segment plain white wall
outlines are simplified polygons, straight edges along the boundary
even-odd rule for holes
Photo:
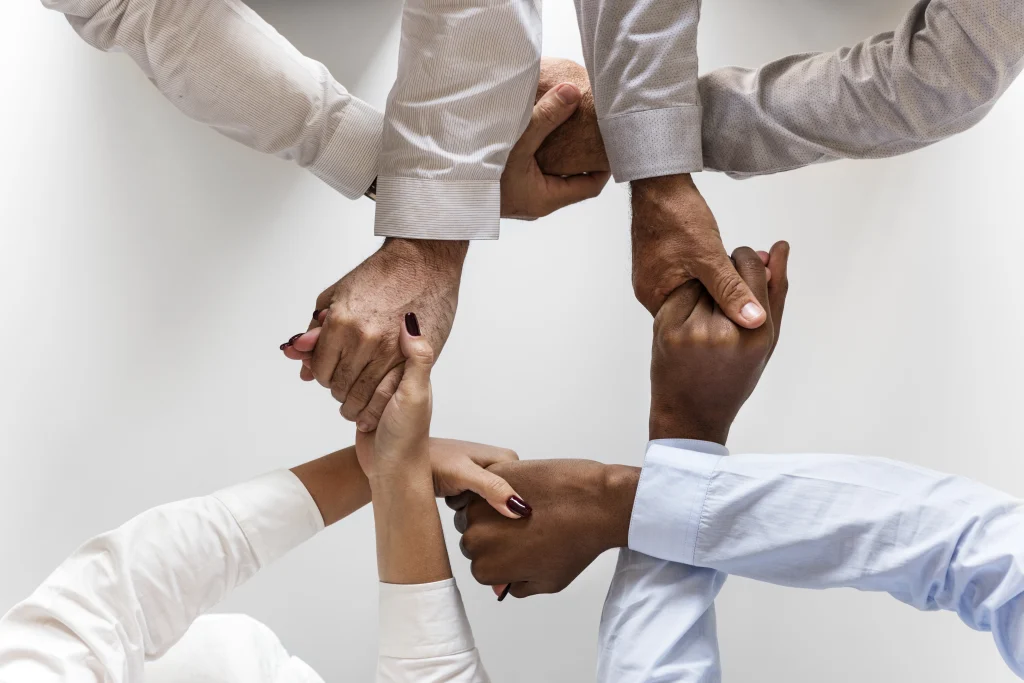
[[[0,129],[5,132],[0,170],[0,466],[0,611],[30,592],[79,542],[157,503],[204,493],[267,470],[295,464],[351,443],[353,432],[323,389],[301,383],[276,347],[306,325],[316,294],[374,250],[371,202],[346,200],[291,165],[251,152],[178,115],[126,57],[96,53],[40,3],[18,0],[0,9]],[[1024,86],[1017,84],[986,121],[964,135],[904,158],[872,162],[843,162],[741,183],[709,174],[698,179],[730,246],[792,241],[792,288],[784,338],[767,374],[733,430],[733,451],[827,451],[883,455],[960,473],[1024,496],[1018,432],[1019,387],[1024,380],[1021,186],[1024,151]],[[457,323],[436,375],[435,434],[510,445],[527,458],[570,456],[639,464],[646,436],[650,320],[630,291],[627,203],[622,187],[609,187],[599,199],[531,224],[505,223],[501,241],[472,246]],[[1012,681],[987,635],[972,633],[949,614],[919,614],[883,595],[788,591],[733,578],[718,603],[725,680],[812,683]],[[377,603],[371,517],[365,509],[264,572],[223,606],[268,622],[289,648],[332,681],[372,680]],[[562,595],[496,604],[490,591],[473,583],[445,515],[454,564],[483,653],[497,682],[588,681],[593,677],[597,621],[614,557],[606,555]],[[750,65],[791,52],[831,48],[895,26],[910,1],[721,0],[706,3],[701,31],[701,66]],[[254,7],[361,96],[382,105],[395,69],[400,0],[258,0]],[[572,3],[563,0],[545,7],[546,53],[580,58]]]

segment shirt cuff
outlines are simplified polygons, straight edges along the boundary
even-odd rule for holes
[[[702,140],[702,111],[699,105],[655,109],[623,114],[599,120],[599,125],[614,178],[619,183],[647,178],[702,171],[703,167]]]
[[[242,530],[252,548],[261,568],[281,557],[312,537],[324,528],[323,519],[313,499],[301,481],[290,470],[279,470],[259,477],[248,482],[219,491],[213,495],[226,506]]]
[[[680,449],[657,441],[649,444],[639,481],[630,524],[628,548],[659,559],[685,564],[693,564],[695,550],[706,493],[710,484],[710,479],[723,455],[715,453]]]
[[[333,135],[309,170],[317,177],[349,199],[362,197],[377,176],[382,142],[384,114],[363,101],[353,97],[342,110]]]
[[[418,239],[459,240],[498,239],[500,226],[500,181],[449,181],[391,176],[378,178],[375,229],[376,236]]]
[[[426,584],[404,585],[381,583],[379,602],[379,656],[401,659],[424,659],[456,654],[474,649],[475,645],[471,629],[455,579]]]

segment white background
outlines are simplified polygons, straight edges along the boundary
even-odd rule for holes
[[[372,202],[349,202],[301,170],[245,149],[178,115],[125,56],[104,55],[84,45],[58,15],[20,0],[0,9],[0,128],[4,133],[0,166],[0,549],[0,612],[29,593],[78,543],[157,503],[205,493],[270,469],[293,465],[351,443],[353,430],[319,386],[303,384],[276,347],[307,324],[316,294],[373,251]],[[897,160],[837,163],[743,183],[708,174],[698,179],[730,246],[792,241],[791,292],[783,341],[764,379],[733,429],[732,451],[827,451],[883,455],[966,475],[1024,495],[1019,447],[1024,239],[1021,217],[1024,87],[1018,83],[982,124],[955,139]],[[457,323],[436,373],[435,433],[514,447],[525,458],[569,456],[639,464],[646,436],[650,320],[630,291],[627,202],[623,187],[609,187],[599,199],[531,224],[505,223],[500,242],[474,244],[468,259]],[[1012,681],[987,635],[972,633],[951,614],[919,614],[883,595],[793,591],[733,578],[718,603],[725,680],[806,683]],[[224,606],[262,619],[329,681],[370,681],[375,660],[376,598],[371,516],[364,509],[257,577]],[[592,680],[597,622],[614,557],[606,555],[562,595],[497,604],[455,551],[453,561],[482,650],[496,683]],[[895,26],[910,2],[814,0],[718,0],[706,3],[701,30],[702,68],[754,64],[792,52],[834,48]],[[258,0],[255,8],[359,95],[381,106],[395,72],[399,0]],[[545,8],[546,54],[580,57],[572,4],[563,0]]]

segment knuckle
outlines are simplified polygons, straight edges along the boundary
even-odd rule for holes
[[[471,563],[470,570],[471,574],[476,581],[481,584],[487,585],[489,582],[490,575],[482,566],[479,561],[473,560]]]
[[[747,286],[731,268],[722,267],[716,273],[715,278],[718,283],[717,289],[722,301],[729,302],[738,301],[749,296]]]

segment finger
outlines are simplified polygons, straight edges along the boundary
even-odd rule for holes
[[[543,593],[542,586],[536,582],[528,581],[516,582],[511,584],[511,588],[509,592],[515,598],[520,599]]]
[[[369,432],[375,430],[386,406],[398,388],[404,371],[404,363],[391,369],[378,384],[370,400],[360,413],[356,416],[357,430],[364,432]]]
[[[430,375],[435,359],[434,352],[429,342],[420,332],[419,322],[415,314],[411,312],[406,314],[404,323],[400,332],[400,347],[406,360],[401,386],[420,391],[429,391]]]
[[[468,463],[457,473],[456,484],[475,493],[487,501],[492,508],[504,516],[513,519],[528,517],[532,514],[532,509],[503,478],[482,468],[474,463]]]
[[[468,500],[467,504],[461,508],[458,508],[453,520],[456,531],[461,534],[464,534],[468,527]]]
[[[549,213],[572,204],[596,197],[600,194],[610,177],[610,172],[598,172],[590,174],[584,174],[567,177],[545,175],[545,196],[548,204],[547,208]]]
[[[367,404],[375,388],[389,368],[384,367],[378,358],[381,341],[377,338],[364,338],[358,331],[351,329],[345,336],[347,342],[343,347],[342,355],[337,365],[330,384],[332,396],[341,404],[349,406],[343,413],[347,419],[354,420],[356,416]],[[361,395],[357,390],[357,385],[362,390]]]
[[[668,324],[674,325],[683,323],[691,316],[702,294],[706,291],[703,285],[698,280],[690,280],[671,292],[662,305],[655,317],[655,328],[658,329],[662,326]]]
[[[765,266],[755,251],[748,247],[741,247],[734,250],[732,256],[737,272],[750,289],[763,310],[768,311],[769,304],[767,279]],[[771,322],[770,316],[766,315],[766,322]]]
[[[463,492],[454,496],[449,496],[445,497],[446,505],[451,509],[457,511],[464,509],[468,506],[473,494],[467,491],[468,492]]]
[[[281,347],[285,357],[294,360],[298,360],[300,361],[311,357],[310,354],[300,352],[291,345],[289,344],[285,344]]]
[[[790,246],[786,241],[781,241],[772,246],[769,265],[774,275],[768,287],[768,295],[774,334],[772,353],[778,342],[789,285],[788,278],[788,261],[790,253]]]
[[[322,327],[315,327],[294,338],[292,345],[296,351],[304,353],[310,353],[314,350],[318,340],[322,331]]]
[[[491,587],[499,602],[503,601],[508,595],[512,585],[507,583],[496,585]]]
[[[329,388],[349,337],[354,331],[340,320],[329,315],[324,318],[320,334],[313,352],[311,370],[314,377],[322,386]]]
[[[705,286],[726,315],[737,324],[745,328],[754,329],[762,325],[766,319],[765,311],[748,286],[740,276],[729,257],[722,248],[719,253],[715,253],[711,258],[699,259],[693,268],[694,274]]]
[[[572,83],[562,83],[545,93],[535,105],[528,126],[513,149],[512,154],[532,157],[550,134],[570,117],[578,107],[581,96],[580,90]]]
[[[307,365],[308,361],[303,361],[303,366],[300,370],[299,376],[301,381],[309,382],[313,381],[314,377],[311,369],[309,365]]]

